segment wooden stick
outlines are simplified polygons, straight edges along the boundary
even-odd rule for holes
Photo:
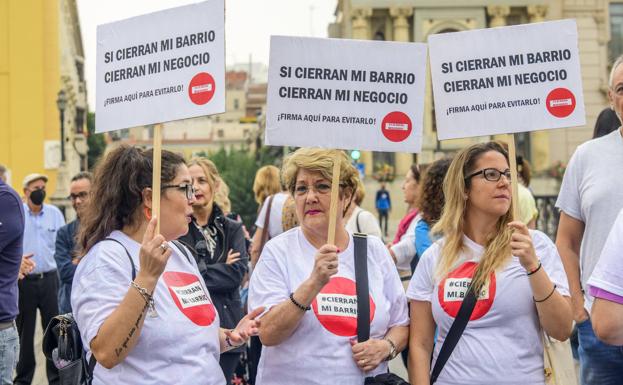
[[[508,134],[508,139],[509,159],[511,175],[511,188],[512,194],[511,207],[513,215],[513,220],[520,220],[518,198],[519,200],[518,189],[518,177],[517,173],[516,152],[515,139],[514,134]]]
[[[152,189],[152,216],[157,216],[156,234],[160,234],[160,221],[161,223],[160,213],[161,180],[161,164],[162,126],[161,124],[154,124],[153,149],[153,154]]]
[[[339,151],[335,151],[334,160],[332,180],[331,200],[330,205],[329,219],[328,240],[327,244],[335,244],[336,227],[337,213],[337,208],[339,197],[340,166],[340,155]]]

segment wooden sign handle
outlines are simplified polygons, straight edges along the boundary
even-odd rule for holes
[[[511,175],[511,193],[512,191],[511,207],[513,216],[513,220],[520,220],[518,198],[519,200],[518,189],[518,176],[517,171],[516,152],[515,139],[514,134],[508,134],[508,151],[510,167]]]
[[[154,124],[153,149],[153,160],[152,162],[153,166],[152,175],[152,216],[157,216],[156,234],[160,234],[160,225],[161,221],[160,214],[161,179],[161,157],[162,135],[162,124]]]
[[[339,196],[340,167],[340,155],[339,151],[336,151],[334,156],[333,173],[332,177],[331,198],[329,216],[329,224],[327,242],[329,244],[335,244],[336,227],[337,213],[337,208]]]

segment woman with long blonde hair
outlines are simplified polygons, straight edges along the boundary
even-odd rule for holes
[[[513,221],[511,207],[511,187],[508,154],[496,141],[471,146],[459,152],[452,162],[444,181],[445,204],[441,217],[432,230],[445,236],[435,243],[423,254],[410,283],[407,294],[411,302],[411,314],[409,363],[410,383],[417,385],[430,385],[431,355],[435,364],[451,327],[470,289],[476,295],[476,301],[466,326],[449,358],[441,370],[436,384],[544,384],[543,348],[541,340],[541,329],[558,340],[566,340],[571,332],[572,319],[567,280],[555,246],[546,235],[538,231],[530,231],[521,221]],[[436,327],[439,331],[435,342],[434,337]]]

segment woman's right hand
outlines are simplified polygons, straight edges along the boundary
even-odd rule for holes
[[[164,270],[168,260],[172,253],[171,249],[162,235],[155,233],[157,219],[154,215],[150,221],[144,234],[139,254],[140,266],[140,274],[147,278],[157,281]],[[165,250],[160,246],[164,244],[167,246]]]
[[[328,282],[331,276],[335,275],[338,271],[338,254],[340,250],[334,245],[326,244],[319,248],[315,256],[315,263],[310,277],[319,289],[325,286]]]

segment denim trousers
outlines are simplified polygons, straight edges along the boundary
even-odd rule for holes
[[[619,346],[608,345],[602,342],[595,336],[590,319],[578,324],[578,333],[579,347],[578,351],[580,362],[580,371],[581,385],[619,385],[623,383],[623,347]]]
[[[17,364],[19,353],[19,336],[15,325],[0,331],[0,385],[11,385],[13,382],[13,373]]]

